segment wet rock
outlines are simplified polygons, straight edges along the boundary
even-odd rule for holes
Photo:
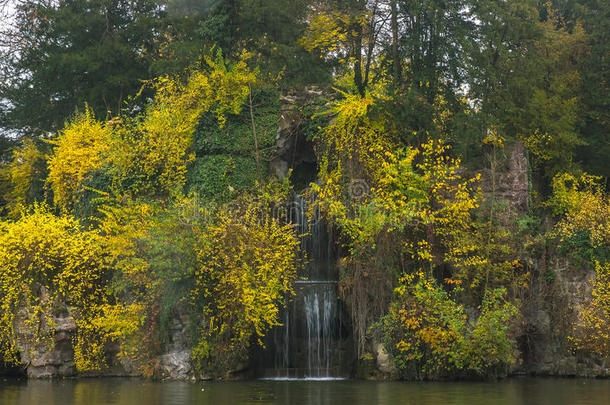
[[[163,379],[184,380],[190,379],[193,375],[193,369],[191,361],[192,354],[190,350],[184,350],[180,351],[176,351],[165,354],[159,357],[158,360],[157,369],[159,373],[159,377]]]
[[[72,337],[76,330],[76,325],[74,321],[71,317],[53,318],[51,325],[46,328],[53,328],[49,333],[49,337],[42,339],[34,339],[26,324],[26,319],[22,316],[17,318],[16,322],[17,346],[20,352],[22,363],[26,365],[27,375],[32,378],[49,378],[59,376],[72,376],[76,374],[76,370],[74,362],[74,352],[72,344]]]
[[[386,350],[382,343],[378,343],[375,345],[376,363],[377,369],[381,372],[387,374],[396,374],[396,369],[392,361],[390,354]]]

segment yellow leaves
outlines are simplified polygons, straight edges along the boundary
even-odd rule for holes
[[[443,280],[446,284],[451,285],[458,285],[458,286],[462,284],[462,280],[459,279],[445,278]]]
[[[165,195],[181,190],[185,182],[186,166],[194,157],[189,151],[195,129],[203,112],[212,112],[222,127],[226,114],[238,114],[258,76],[257,72],[249,69],[246,63],[249,56],[246,52],[234,66],[227,68],[220,54],[206,58],[207,66],[205,70],[192,70],[184,81],[181,77],[162,76],[148,83],[155,92],[155,98],[144,111],[134,117],[119,117],[105,123],[96,121],[89,109],[69,123],[53,143],[56,147],[53,156],[49,161],[50,174],[49,181],[54,192],[55,202],[63,208],[71,208],[83,188],[83,183],[92,172],[104,166],[112,175],[112,185],[118,193]]]
[[[484,138],[482,142],[487,145],[491,145],[498,148],[503,148],[504,146],[504,139],[498,132],[498,131],[497,127],[493,126],[491,126],[488,130],[486,137]]]
[[[483,300],[480,313],[474,325],[468,323],[466,314],[461,306],[431,277],[420,271],[400,278],[401,293],[396,295],[388,313],[382,320],[382,326],[387,344],[394,348],[394,362],[400,369],[406,372],[414,369],[429,378],[467,374],[473,372],[483,375],[495,367],[511,364],[515,360],[514,353],[515,342],[508,335],[511,324],[518,312],[516,307],[506,300],[506,293],[504,289],[489,290]],[[452,284],[459,285],[459,280],[450,280]]]
[[[303,37],[299,40],[299,44],[309,52],[317,50],[323,55],[333,54],[339,51],[343,51],[347,40],[354,35],[351,27],[355,24],[364,24],[365,20],[359,19],[342,12],[334,11],[317,10],[310,18],[308,27]]]
[[[287,296],[293,293],[292,284],[295,279],[298,260],[297,251],[298,240],[291,226],[281,225],[275,220],[267,217],[251,205],[243,213],[220,211],[214,222],[198,234],[198,267],[195,280],[196,286],[193,294],[203,296],[208,303],[204,309],[207,314],[215,314],[215,327],[205,329],[202,337],[223,342],[217,349],[233,355],[238,354],[248,345],[251,336],[262,337],[273,325],[279,325],[278,315],[280,308]]]
[[[110,128],[104,124],[95,120],[92,112],[86,107],[85,113],[78,115],[66,127],[54,141],[49,142],[56,146],[53,156],[48,161],[50,171],[48,179],[53,190],[55,203],[65,209],[71,207],[78,197],[78,193],[82,190],[82,184],[86,177],[101,167],[113,147],[112,132]]]
[[[593,352],[605,357],[610,357],[610,263],[600,264],[598,261],[595,265],[596,269],[591,300],[585,304],[578,314],[579,318],[574,330],[574,335],[570,337],[576,348]]]
[[[202,113],[210,111],[215,114],[221,126],[225,123],[225,113],[238,114],[250,91],[250,86],[257,81],[257,73],[249,70],[243,59],[230,69],[225,66],[220,54],[215,58],[207,57],[208,71],[192,71],[184,85],[177,77],[161,77],[153,84],[157,94],[154,101],[148,108],[143,118],[130,128],[126,128],[126,143],[123,150],[123,160],[120,165],[120,173],[138,179],[136,184],[130,186],[135,193],[168,193],[180,189],[184,184],[187,164],[193,157],[188,153],[196,126]]]
[[[530,135],[521,137],[525,145],[531,153],[539,159],[544,161],[552,159],[553,157],[551,149],[549,145],[553,143],[553,136],[547,132],[544,132],[539,129],[535,129]]]
[[[20,210],[25,208],[26,204],[32,202],[27,200],[38,176],[41,178],[45,167],[45,156],[40,150],[34,141],[29,138],[22,138],[23,142],[21,146],[13,150],[13,156],[12,161],[1,170],[0,175],[9,183],[10,187],[9,191],[5,195],[10,213],[14,217],[18,216]]]
[[[0,232],[0,336],[7,341],[2,348],[5,359],[14,351],[14,335],[13,326],[18,312],[24,308],[29,308],[47,316],[55,311],[68,308],[77,323],[84,321],[106,297],[103,281],[105,269],[95,242],[95,234],[81,229],[77,221],[68,217],[57,217],[47,211],[44,207],[34,206],[31,211],[15,222],[2,223]],[[41,314],[28,317],[32,327],[31,338],[37,340],[45,336],[45,326],[50,323]]]
[[[398,244],[405,248],[407,256],[429,268],[433,264],[462,262],[463,266],[478,266],[486,261],[474,254],[477,247],[472,241],[474,237],[471,225],[471,212],[479,206],[480,190],[477,186],[480,176],[469,178],[463,177],[460,159],[451,158],[449,146],[440,140],[428,140],[417,149],[397,150],[392,143],[392,132],[384,125],[386,117],[371,117],[371,111],[378,98],[368,93],[363,97],[345,94],[342,100],[334,104],[332,111],[334,119],[318,138],[320,146],[320,184],[312,186],[312,195],[316,196],[321,210],[337,223],[348,238],[352,252],[374,252],[378,239],[389,234],[406,235]],[[355,199],[352,192],[354,181],[366,184],[367,192]]]
[[[563,240],[571,237],[580,231],[588,232],[593,247],[604,245],[610,245],[610,197],[606,194],[599,177],[584,174],[578,177],[565,173],[556,176],[553,180],[553,196],[549,204],[553,207],[555,214],[565,214],[564,218],[557,224],[556,231]]]
[[[101,209],[103,216],[98,225],[100,232],[103,236],[99,238],[99,243],[105,254],[106,259],[111,266],[118,268],[128,274],[134,275],[140,273],[146,276],[149,264],[142,260],[138,260],[139,251],[137,243],[147,238],[150,230],[156,225],[154,216],[159,213],[159,209],[146,203],[138,203],[125,198],[116,206],[107,206]]]

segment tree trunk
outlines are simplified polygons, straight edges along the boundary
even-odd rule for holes
[[[402,80],[401,63],[399,55],[398,40],[398,19],[397,0],[391,0],[391,18],[392,40],[393,73],[394,84],[394,88],[398,89]]]
[[[358,21],[354,28],[355,34],[356,34],[354,48],[354,81],[360,95],[364,98],[365,92],[365,84],[363,80],[362,73],[362,54],[363,32],[363,27],[361,23],[360,18],[364,10],[365,2],[364,0],[359,0],[356,11],[355,15],[358,19]]]

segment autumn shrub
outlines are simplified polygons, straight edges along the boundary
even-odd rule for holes
[[[54,153],[49,159],[48,164],[50,170],[48,180],[53,191],[55,205],[65,209],[71,209],[83,191],[83,183],[109,159],[113,146],[112,126],[96,120],[92,112],[87,107],[83,113],[78,115],[63,129],[55,140],[50,141],[55,147]]]
[[[239,114],[250,91],[251,85],[257,81],[257,73],[249,69],[246,63],[247,54],[243,54],[243,58],[230,67],[226,66],[221,54],[206,58],[206,68],[202,70],[192,70],[184,81],[180,77],[166,76],[160,77],[151,83],[156,95],[145,111],[134,119],[125,118],[116,129],[118,135],[122,140],[114,158],[114,175],[118,187],[134,196],[164,196],[181,191],[186,183],[187,164],[193,160],[193,136],[203,113],[210,113],[216,118],[218,125],[224,126],[227,114]]]
[[[576,311],[577,320],[569,337],[575,350],[594,353],[606,359],[610,354],[610,201],[601,178],[584,173],[578,176],[567,173],[555,175],[553,182],[553,194],[549,202],[559,220],[551,235],[558,237],[562,251],[572,253],[580,264],[591,265],[594,269],[594,276],[592,280],[592,293]]]
[[[465,308],[457,303],[453,297],[434,280],[420,272],[402,277],[387,315],[382,318],[380,325],[386,347],[392,355],[395,364],[405,379],[437,379],[475,376],[485,378],[506,374],[508,366],[515,362],[515,340],[510,337],[509,329],[517,313],[517,308],[505,299],[505,291],[501,289],[489,291],[483,301],[479,315],[472,326],[469,321]]]
[[[296,278],[298,261],[298,239],[291,225],[283,225],[262,211],[251,206],[238,209],[234,205],[232,210],[222,209],[213,222],[199,233],[197,249],[198,265],[195,271],[195,286],[192,299],[202,302],[203,326],[194,354],[199,368],[221,374],[231,369],[246,358],[248,348],[253,341],[262,345],[261,339],[273,326],[280,325],[279,312],[287,297],[293,293],[293,282]]]
[[[107,208],[100,227],[94,231],[84,229],[74,217],[53,215],[46,207],[37,206],[18,220],[1,224],[0,248],[2,267],[0,280],[2,355],[8,361],[18,362],[18,352],[26,342],[52,344],[56,316],[72,317],[77,327],[73,340],[75,366],[80,371],[100,370],[107,366],[109,344],[118,344],[118,359],[125,366],[135,371],[145,372],[154,354],[152,341],[161,339],[158,329],[150,326],[162,316],[170,317],[158,309],[165,292],[167,296],[171,286],[184,281],[178,253],[184,254],[183,246],[174,240],[179,222],[172,228],[160,220],[161,214],[148,206],[137,206],[128,204],[119,209]],[[17,339],[28,339],[17,346]],[[188,244],[188,238],[178,239]]]
[[[454,373],[457,353],[455,351],[466,327],[465,315],[462,307],[455,304],[446,292],[433,281],[422,273],[403,277],[400,284],[395,290],[395,298],[390,307],[388,315],[383,318],[382,325],[386,345],[393,357],[394,362],[405,379],[436,379],[450,376]]]
[[[419,147],[395,152],[387,150],[376,164],[374,173],[366,181],[357,179],[345,185],[347,174],[337,169],[319,185],[311,186],[316,192],[321,211],[339,228],[351,255],[345,261],[362,268],[377,267],[390,274],[365,281],[372,292],[379,289],[371,284],[378,280],[382,283],[397,279],[399,274],[422,268],[429,276],[443,266],[451,266],[457,276],[460,269],[467,268],[479,269],[489,261],[479,249],[476,230],[472,223],[472,213],[480,205],[480,194],[477,186],[478,176],[470,178],[462,173],[459,159],[451,158],[449,147],[441,141],[430,140]],[[350,288],[342,288],[343,298],[348,302],[356,304],[353,308],[353,319],[373,318],[360,312],[377,307],[351,294],[357,290]],[[372,274],[377,272],[358,272],[346,266],[348,277],[341,276],[343,287],[358,285],[360,281],[353,279],[355,274]],[[364,350],[364,337],[367,328],[360,322],[356,322],[355,334],[359,343],[360,351]],[[366,191],[358,198],[353,198],[354,185],[363,185]],[[464,275],[471,275],[473,271],[463,271]],[[374,315],[382,316],[383,312]]]
[[[171,320],[179,316],[191,316],[189,295],[194,283],[194,270],[196,262],[195,234],[207,216],[194,197],[179,197],[166,203],[138,201],[126,198],[101,208],[102,215],[98,221],[99,243],[106,265],[114,270],[107,286],[116,303],[115,307],[105,309],[104,316],[95,326],[104,331],[120,327],[122,348],[121,355],[134,367],[145,374],[152,374],[154,357],[166,349],[172,338],[170,331]],[[131,325],[132,329],[124,328]]]
[[[92,174],[102,172],[110,178],[110,188],[115,195],[127,194],[131,196],[167,197],[171,194],[180,194],[186,183],[187,164],[193,160],[192,146],[194,133],[202,115],[207,112],[214,117],[216,125],[224,125],[228,114],[239,114],[248,95],[252,84],[256,83],[257,73],[248,68],[246,62],[248,55],[244,53],[239,61],[227,68],[221,54],[207,57],[204,69],[189,71],[186,78],[178,76],[162,76],[146,84],[155,91],[155,97],[144,110],[134,114],[124,114],[106,122],[97,121],[88,107],[82,114],[78,114],[51,143],[56,147],[48,162],[50,170],[48,179],[54,194],[54,202],[63,209],[71,210],[85,191]]]
[[[6,208],[8,216],[14,219],[20,216],[23,210],[30,204],[43,201],[45,198],[44,184],[48,171],[45,159],[46,157],[44,148],[41,142],[28,138],[22,138],[22,143],[12,151],[12,160],[3,166],[0,170],[0,178],[4,184],[5,190],[3,198],[6,200]]]
[[[97,244],[95,233],[82,229],[77,221],[67,216],[56,216],[43,206],[35,206],[18,220],[0,223],[0,335],[2,355],[6,362],[18,362],[17,335],[26,336],[29,346],[40,343],[53,343],[54,319],[60,315],[70,315],[79,326],[87,325],[96,317],[98,307],[107,303],[106,283],[109,276],[109,270],[104,264]],[[86,337],[80,332],[75,338],[75,356],[84,358],[95,354],[86,348]]]
[[[553,180],[553,195],[550,202],[555,214],[562,216],[556,227],[556,233],[559,237],[561,243],[573,237],[579,232],[586,232],[590,239],[591,247],[610,246],[610,198],[606,192],[600,178],[585,174],[578,176],[565,173],[556,176]]]
[[[462,361],[459,365],[469,374],[484,378],[493,378],[505,376],[509,373],[509,367],[518,360],[518,352],[515,339],[511,329],[515,326],[519,317],[519,312],[517,307],[506,298],[506,289],[500,288],[487,290],[480,307],[480,313],[474,325],[463,342],[461,350]]]
[[[595,277],[592,282],[593,286],[592,295],[590,299],[585,303],[579,312],[577,321],[571,339],[576,349],[589,351],[597,354],[605,358],[610,357],[610,262],[603,265],[597,262],[595,269]]]

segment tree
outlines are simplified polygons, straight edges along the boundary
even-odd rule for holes
[[[153,71],[158,74],[163,74],[169,71],[177,72],[201,58],[202,54],[213,48],[220,48],[228,59],[237,60],[243,48],[251,51],[257,66],[261,69],[262,73],[276,77],[280,76],[282,85],[299,85],[313,83],[323,83],[329,80],[329,72],[321,61],[298,46],[297,41],[305,27],[306,14],[311,0],[209,0],[201,1],[183,0],[168,0],[167,5],[167,13],[171,24],[164,39],[160,42],[159,51],[153,63]]]
[[[577,159],[581,162],[585,170],[607,178],[610,178],[610,169],[606,162],[606,158],[610,153],[610,88],[608,84],[610,75],[610,62],[607,56],[610,51],[610,5],[607,1],[599,0],[583,0],[578,2],[580,7],[576,9],[576,15],[580,19],[587,34],[587,43],[589,50],[580,64],[583,112],[580,117],[578,126],[580,137],[586,144],[580,146],[577,150]]]
[[[119,113],[123,107],[123,101],[137,92],[141,85],[141,80],[150,79],[149,64],[146,53],[155,47],[162,20],[163,13],[157,2],[152,0],[62,0],[57,2],[42,0],[21,0],[14,2],[14,14],[10,20],[13,24],[5,28],[1,34],[1,78],[0,98],[8,101],[3,124],[7,128],[39,134],[58,130],[72,113],[86,102],[97,116],[102,117]]]
[[[457,0],[449,1],[398,1],[398,14],[401,22],[400,45],[403,61],[406,66],[405,77],[407,84],[418,89],[430,104],[434,102],[435,97],[445,86],[456,92],[464,81],[467,43],[472,39],[473,24],[470,18],[470,10],[472,6],[469,1]]]
[[[308,26],[303,36],[299,41],[302,46],[310,52],[315,52],[322,58],[339,64],[344,72],[350,77],[351,84],[360,96],[364,97],[373,75],[373,67],[378,49],[380,35],[388,20],[388,16],[384,14],[383,7],[380,1],[359,0],[352,2],[335,1],[328,2],[316,2],[312,8]]]
[[[536,3],[529,0],[522,0],[513,2],[479,2],[474,10],[477,20],[477,40],[482,46],[473,48],[470,53],[473,62],[470,68],[470,97],[479,104],[483,126],[481,133],[485,134],[494,127],[501,137],[510,140],[520,139],[527,147],[534,163],[548,179],[558,172],[573,167],[573,155],[576,147],[582,144],[576,126],[580,108],[579,101],[580,78],[578,62],[586,48],[584,32],[578,23],[571,30],[556,12],[549,8],[547,19],[540,21]]]

